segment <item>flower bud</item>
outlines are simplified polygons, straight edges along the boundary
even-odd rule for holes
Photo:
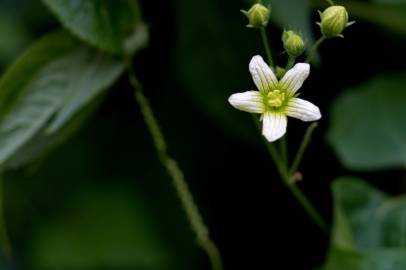
[[[295,57],[295,58],[299,56],[304,52],[305,48],[305,44],[301,36],[293,31],[284,31],[282,37],[283,44],[284,48],[288,54],[290,56]]]
[[[281,79],[286,73],[286,69],[279,66],[276,66],[275,73],[276,77],[279,79]]]
[[[265,7],[264,5],[257,3],[252,6],[248,11],[242,10],[240,11],[248,18],[249,22],[250,23],[246,26],[248,27],[255,28],[259,28],[266,27],[268,24],[271,12],[270,7]]]
[[[334,5],[327,8],[324,12],[320,13],[321,21],[319,24],[321,28],[321,31],[324,37],[328,38],[332,38],[338,36],[342,36],[342,31],[348,26],[353,23],[348,23],[348,14],[345,8],[346,7]]]

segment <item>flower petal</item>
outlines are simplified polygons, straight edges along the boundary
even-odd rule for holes
[[[276,112],[268,112],[263,115],[263,128],[262,133],[270,143],[277,140],[283,136],[286,132],[287,124],[287,118],[285,114],[284,113]]]
[[[266,64],[261,56],[257,55],[252,58],[249,65],[249,69],[252,76],[255,84],[260,91],[266,93],[272,89],[276,88],[278,84],[278,81],[275,75],[269,66]]]
[[[308,121],[315,121],[321,118],[321,114],[319,108],[310,102],[307,101],[299,98],[291,98],[288,103],[286,109],[287,115],[307,122]]]
[[[237,109],[243,111],[253,113],[263,113],[264,111],[264,104],[262,98],[261,93],[257,91],[246,91],[248,92],[238,93],[234,94],[230,96],[228,100],[231,105]]]
[[[306,63],[297,63],[296,65],[285,74],[279,83],[279,87],[283,89],[280,90],[285,90],[288,94],[289,96],[293,96],[303,84],[310,72],[310,65]]]

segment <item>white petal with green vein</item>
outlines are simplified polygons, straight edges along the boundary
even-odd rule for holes
[[[261,56],[257,55],[252,58],[249,65],[249,69],[255,84],[260,91],[263,92],[268,92],[268,91],[276,88],[278,84],[278,81],[275,75],[269,66],[266,64]]]
[[[263,113],[264,111],[264,102],[263,104],[261,93],[257,91],[246,91],[248,92],[238,93],[234,94],[230,96],[228,100],[231,105],[237,109],[243,111],[253,113]]]
[[[321,114],[319,108],[310,102],[307,101],[299,98],[291,98],[288,103],[286,110],[288,116],[293,117],[299,119],[303,121],[315,121],[320,119],[321,118]]]
[[[284,90],[291,96],[293,96],[300,88],[303,84],[303,83],[307,78],[310,72],[310,65],[306,63],[298,63],[284,75],[279,84],[280,88],[283,88],[280,90]]]
[[[263,128],[262,133],[269,142],[272,142],[277,140],[283,136],[286,132],[287,124],[287,117],[284,113],[276,112],[268,112],[263,115]]]

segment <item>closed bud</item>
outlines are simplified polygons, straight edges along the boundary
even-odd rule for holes
[[[332,38],[338,36],[343,37],[342,34],[343,30],[348,26],[353,23],[348,23],[349,16],[345,8],[346,7],[334,5],[326,9],[324,12],[320,13],[321,21],[319,24],[321,28],[321,31],[324,37],[328,38]]]
[[[295,57],[295,58],[299,56],[304,52],[305,48],[305,44],[301,36],[293,31],[284,31],[282,37],[283,44],[284,48],[288,54],[290,56]]]
[[[242,10],[241,11],[245,14],[249,21],[249,23],[246,27],[257,28],[262,28],[267,26],[269,21],[270,15],[271,12],[270,7],[265,7],[264,5],[257,3],[252,6],[248,11]]]

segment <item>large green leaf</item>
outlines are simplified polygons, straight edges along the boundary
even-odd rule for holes
[[[355,178],[346,177],[336,180],[333,185],[334,203],[334,222],[332,235],[331,246],[325,270],[399,270],[406,269],[406,197],[390,198],[385,194],[368,185],[364,182]]]
[[[406,114],[406,107],[404,102],[406,99],[406,92],[404,88],[406,84],[406,78],[404,73],[395,75],[386,75],[377,77],[361,85],[352,88],[347,91],[335,101],[332,110],[331,126],[328,135],[328,139],[344,165],[349,168],[366,170],[381,169],[395,167],[404,167],[406,164],[406,122],[404,118]]]
[[[68,213],[36,229],[31,244],[32,264],[38,269],[121,269],[163,270],[173,269],[172,253],[158,234],[155,221],[151,217],[147,207],[141,200],[122,190],[102,190],[79,197],[68,206]]]
[[[116,53],[123,51],[125,44],[125,40],[136,31],[140,20],[138,7],[135,0],[122,1],[98,0],[42,0],[58,18],[65,27],[80,38],[94,46],[107,51]]]
[[[49,35],[37,42],[10,67],[0,81],[0,165],[4,165],[11,157],[29,143],[31,139],[40,134],[46,137],[45,130],[50,134],[56,132],[79,111],[91,102],[120,76],[123,70],[122,62],[91,49],[82,45],[65,32],[57,32]]]

